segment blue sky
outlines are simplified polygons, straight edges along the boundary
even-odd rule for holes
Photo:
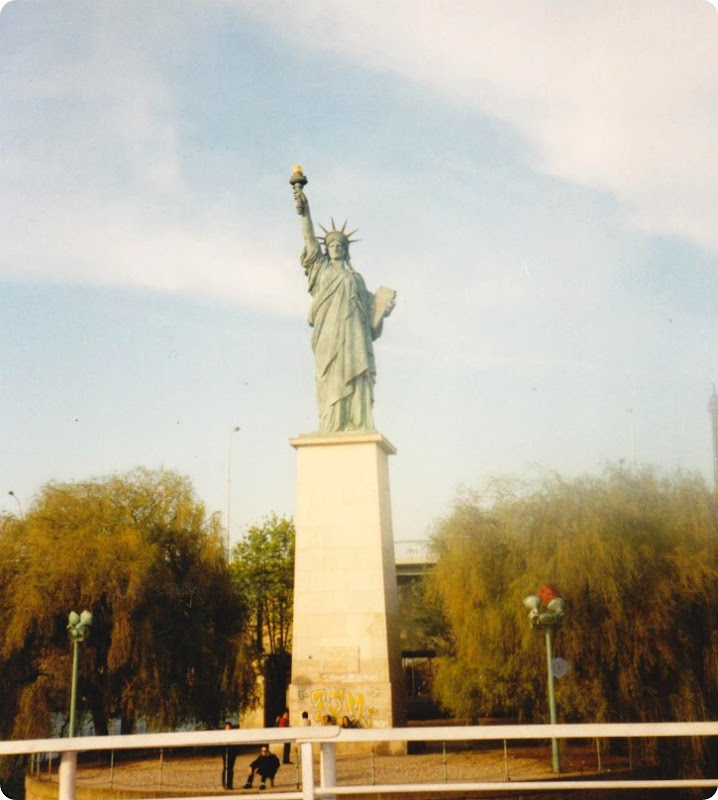
[[[463,488],[481,490],[492,475],[592,474],[617,461],[696,471],[713,478],[707,400],[718,375],[716,304],[718,176],[718,12],[707,0],[478,0],[474,2],[320,2],[12,0],[0,10],[0,318],[4,343],[0,422],[0,510],[17,511],[11,488],[26,507],[47,480],[81,480],[141,466],[173,468],[189,476],[209,509],[227,513],[227,453],[231,445],[231,536],[271,512],[293,514],[297,462],[288,438],[317,427],[306,284],[297,260],[303,242],[288,180],[295,162],[304,165],[314,220],[327,225],[331,216],[361,230],[351,258],[371,289],[384,285],[398,290],[397,306],[377,344],[376,425],[399,450],[391,463],[395,537],[422,538]]]

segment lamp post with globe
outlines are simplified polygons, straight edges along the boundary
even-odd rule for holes
[[[93,619],[92,615],[89,611],[85,610],[79,615],[74,611],[70,611],[67,628],[73,645],[72,679],[71,688],[69,730],[69,737],[73,737],[75,730],[76,704],[78,667],[78,645],[87,638]]]
[[[564,602],[555,587],[551,584],[544,584],[539,589],[537,594],[528,596],[524,600],[524,606],[529,609],[529,620],[532,627],[536,629],[543,629],[545,634],[548,675],[548,692],[550,721],[552,725],[556,724],[556,711],[553,679],[554,675],[553,668],[552,639],[553,631],[561,625],[564,615]],[[555,737],[551,739],[552,752],[552,763],[553,771],[558,774],[560,770],[560,765],[558,741]]]

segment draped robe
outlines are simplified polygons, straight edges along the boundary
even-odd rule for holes
[[[301,261],[308,279],[308,289],[312,299],[308,323],[313,327],[312,344],[315,361],[316,390],[320,421],[320,431],[325,432],[360,430],[374,430],[372,407],[376,369],[372,343],[381,333],[382,323],[372,330],[371,323],[375,296],[367,290],[363,278],[349,266],[335,267],[316,242],[302,250]]]

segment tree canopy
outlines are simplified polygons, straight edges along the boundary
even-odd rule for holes
[[[252,622],[251,634],[247,641],[247,652],[254,654],[253,662],[257,675],[263,676],[265,693],[264,700],[265,724],[271,724],[284,710],[290,671],[291,630],[293,611],[295,528],[292,520],[272,514],[256,525],[251,526],[233,549],[231,568],[236,587]]]
[[[208,514],[187,479],[172,472],[140,470],[88,482],[46,485],[23,518],[5,517],[0,523],[0,682],[4,703],[0,732],[4,738],[33,737],[51,734],[54,716],[68,713],[72,650],[66,628],[69,611],[91,610],[94,618],[89,638],[81,646],[78,712],[90,712],[96,734],[106,734],[110,719],[121,719],[123,731],[130,731],[139,718],[157,730],[189,721],[216,726],[228,708],[237,709],[245,699],[246,679],[241,656],[244,610],[225,561],[219,518]]]
[[[434,689],[444,707],[461,716],[508,715],[524,720],[547,721],[544,638],[530,627],[522,600],[547,582],[557,586],[565,600],[565,622],[554,638],[554,654],[569,661],[570,673],[556,684],[559,721],[662,721],[715,719],[718,709],[718,521],[715,498],[698,477],[682,474],[662,476],[649,468],[637,474],[621,469],[609,469],[604,476],[566,481],[554,476],[527,493],[507,484],[494,486],[496,500],[490,508],[477,497],[465,496],[456,505],[453,513],[438,526],[433,542],[438,560],[426,587],[430,595],[439,600],[448,629],[444,656],[438,666]]]
[[[272,514],[257,525],[250,526],[243,538],[234,546],[231,568],[234,580],[246,606],[255,621],[255,645],[258,651],[274,655],[290,653],[291,646],[290,641],[293,607],[295,528],[292,520]]]

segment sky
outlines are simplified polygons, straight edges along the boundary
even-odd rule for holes
[[[210,512],[229,513],[232,540],[271,513],[294,514],[297,456],[288,439],[317,428],[306,280],[298,262],[303,240],[288,180],[294,164],[303,165],[314,222],[360,228],[351,261],[372,290],[384,285],[397,290],[397,305],[376,344],[375,426],[399,451],[390,461],[395,540],[424,539],[462,491],[484,492],[494,476],[595,475],[614,464],[696,472],[712,482],[712,451],[707,403],[718,377],[716,275],[718,268],[718,11],[708,0],[336,0],[152,0],[11,0],[0,9],[0,330],[4,342],[0,391],[0,513],[26,512],[47,481],[81,481],[142,467],[172,469],[188,476]]]

